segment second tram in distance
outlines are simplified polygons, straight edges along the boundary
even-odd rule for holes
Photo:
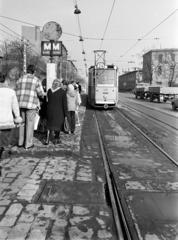
[[[93,107],[98,108],[102,108],[106,109],[115,107],[117,105],[118,99],[118,80],[117,67],[113,65],[106,65],[106,66],[102,68],[98,68],[92,65],[89,69],[88,90],[88,103]]]

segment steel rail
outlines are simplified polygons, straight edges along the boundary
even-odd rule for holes
[[[116,196],[117,194],[115,187],[113,186],[112,175],[109,165],[107,156],[103,142],[102,137],[100,130],[99,124],[95,112],[94,116],[96,123],[97,130],[99,138],[99,142],[104,165],[106,176],[108,186],[111,202],[113,214],[115,222],[118,238],[118,240],[126,240],[125,237],[125,234],[126,234],[128,240],[131,240],[131,238],[127,227],[125,218],[123,219],[124,214],[123,213],[120,201],[118,196]],[[123,224],[121,222],[119,215],[120,212],[120,216],[121,214]],[[123,233],[123,227],[121,226],[124,224],[125,231],[124,231]],[[119,208],[119,213],[118,210],[118,206]]]
[[[166,152],[156,143],[138,127],[130,120],[118,109],[116,107],[116,111],[118,111],[123,117],[125,119],[139,132],[151,143],[163,154],[173,163],[177,166],[178,166],[178,162],[177,162]]]
[[[127,103],[122,103],[123,106],[127,107],[127,108],[139,113],[144,115],[146,117],[152,120],[153,121],[161,122],[163,124],[169,127],[170,128],[174,129],[172,130],[177,130],[178,128],[175,127],[171,125],[166,122],[160,120],[154,117],[150,116],[151,115],[144,113],[146,112],[140,111],[137,109],[128,105]],[[164,113],[167,115],[173,117],[173,116],[168,113]],[[152,107],[146,107],[152,110],[155,110],[151,108]],[[163,111],[160,111],[156,109],[157,111],[161,112]],[[138,103],[137,105],[139,105]]]

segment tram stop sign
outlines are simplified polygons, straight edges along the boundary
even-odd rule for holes
[[[41,55],[44,56],[61,56],[62,54],[62,42],[60,41],[55,41],[52,40],[48,41],[42,41],[41,44]]]
[[[43,27],[42,32],[43,37],[47,40],[51,40],[56,41],[61,37],[62,33],[62,29],[60,25],[60,24],[57,23],[53,21],[49,21],[51,22],[47,22]]]
[[[50,57],[57,56],[61,56],[62,54],[62,42],[60,41],[56,41],[61,37],[62,33],[62,29],[61,26],[57,23],[53,21],[49,21],[51,22],[47,22],[43,27],[42,34],[44,39],[49,40],[47,41],[42,41],[41,44],[41,52],[42,56],[52,56]]]

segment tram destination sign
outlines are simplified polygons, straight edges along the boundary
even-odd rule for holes
[[[41,55],[44,56],[61,56],[62,54],[62,42],[60,41],[56,41],[50,40],[52,41],[42,41],[41,44]]]

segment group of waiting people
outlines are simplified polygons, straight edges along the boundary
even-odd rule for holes
[[[67,81],[63,80],[62,83],[59,79],[55,79],[52,84],[52,87],[48,90],[46,98],[47,98],[47,107],[46,111],[47,125],[47,136],[46,140],[44,144],[49,145],[50,135],[54,135],[54,144],[57,144],[61,142],[60,137],[60,132],[65,130],[64,129],[64,122],[66,118],[69,124],[69,129],[68,133],[74,134],[76,125],[76,114],[81,103],[81,99],[78,86],[74,81],[68,84]]]
[[[27,68],[27,73],[18,79],[12,88],[2,74],[0,74],[0,158],[5,146],[14,145],[13,140],[15,132],[18,128],[18,147],[23,147],[26,149],[34,148],[33,136],[34,138],[34,126],[36,114],[40,108],[40,98],[46,105],[45,117],[47,121],[46,129],[47,135],[44,144],[47,145],[52,138],[49,136],[54,136],[54,144],[57,144],[61,142],[60,137],[60,132],[64,130],[64,121],[67,117],[69,124],[69,133],[74,134],[75,130],[75,117],[77,109],[81,103],[80,93],[77,85],[74,81],[68,84],[65,80],[61,81],[58,79],[54,79],[51,87],[46,93],[39,78],[35,76],[35,69],[34,65],[29,65]],[[46,101],[42,100],[46,99]]]

